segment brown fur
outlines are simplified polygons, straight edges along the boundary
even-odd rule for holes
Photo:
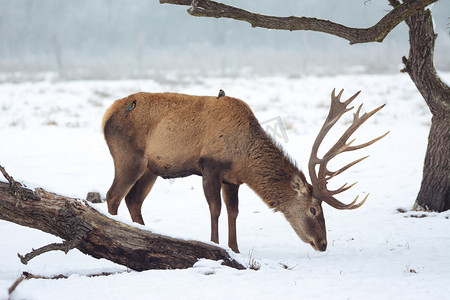
[[[317,250],[325,251],[326,247],[326,238],[325,225],[320,201],[311,197],[312,191],[303,174],[264,131],[247,104],[240,100],[226,96],[217,101],[216,97],[206,97],[167,93],[156,94],[146,93],[138,93],[116,101],[107,111],[103,119],[103,131],[115,164],[115,178],[107,196],[109,213],[116,214],[121,200],[124,196],[133,221],[143,224],[141,213],[141,205],[158,176],[165,178],[181,177],[195,174],[203,176],[203,187],[211,214],[211,241],[218,242],[218,220],[221,208],[220,190],[222,190],[227,208],[229,223],[229,246],[238,253],[236,237],[236,219],[238,212],[238,187],[245,182],[271,207],[284,213],[286,217],[302,240],[310,244]],[[136,107],[125,117],[127,105],[136,100]],[[310,212],[311,207],[316,208],[317,214],[313,216]]]

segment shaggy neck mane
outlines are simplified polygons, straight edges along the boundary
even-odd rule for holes
[[[249,163],[248,174],[246,182],[249,187],[257,193],[268,206],[276,210],[282,210],[283,206],[290,197],[296,193],[291,187],[291,179],[294,173],[299,173],[302,179],[306,182],[304,174],[297,168],[295,164],[285,153],[262,129],[257,131],[253,144],[249,147]]]

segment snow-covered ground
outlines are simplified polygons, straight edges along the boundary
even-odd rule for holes
[[[235,257],[245,264],[254,261],[261,266],[260,271],[248,270],[240,271],[221,266],[217,263],[203,260],[188,270],[158,270],[135,272],[105,260],[97,260],[72,249],[68,254],[53,252],[42,255],[22,266],[17,255],[61,239],[39,231],[0,220],[0,299],[8,299],[8,289],[23,271],[43,276],[68,275],[68,280],[31,279],[23,281],[10,297],[14,299],[335,299],[450,299],[450,255],[449,212],[439,214],[410,212],[400,213],[397,208],[409,210],[412,206],[419,188],[431,114],[407,74],[392,75],[349,75],[333,77],[269,78],[169,78],[158,80],[57,82],[50,79],[40,82],[0,84],[0,162],[14,178],[33,186],[41,186],[61,194],[83,198],[90,191],[99,191],[104,197],[113,179],[113,163],[101,133],[100,126],[103,113],[114,100],[139,91],[158,92],[167,91],[201,95],[216,95],[221,87],[229,95],[245,100],[252,108],[263,125],[298,163],[305,171],[311,145],[328,111],[331,90],[345,88],[344,99],[362,90],[355,103],[363,103],[366,111],[384,103],[386,107],[365,124],[355,136],[362,142],[391,130],[388,136],[370,147],[337,160],[334,166],[342,165],[352,158],[370,154],[370,158],[342,174],[331,183],[332,187],[355,181],[360,183],[338,198],[345,202],[351,201],[355,195],[370,192],[368,200],[361,208],[351,211],[338,211],[324,204],[328,233],[328,250],[322,254],[300,241],[281,213],[273,213],[247,186],[240,189],[240,215],[238,219],[238,240],[241,253]],[[155,232],[179,237],[209,241],[209,210],[203,195],[200,177],[192,176],[172,181],[159,179],[143,206],[143,214],[146,227]],[[223,209],[220,227],[221,245],[226,246],[227,230],[226,213]],[[350,113],[330,135],[336,134],[350,123]],[[119,210],[120,217],[129,223],[129,215],[124,203]],[[118,272],[108,277],[87,277],[101,272]],[[449,83],[450,73],[443,73],[442,77]],[[95,204],[106,213],[106,204]]]

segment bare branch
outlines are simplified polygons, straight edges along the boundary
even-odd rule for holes
[[[18,256],[23,264],[27,265],[28,262],[35,257],[44,253],[57,250],[63,251],[67,254],[69,250],[76,248],[80,243],[82,239],[76,239],[69,241],[65,241],[61,243],[53,243],[42,247],[38,249],[32,249],[32,251],[24,256],[18,254]]]
[[[19,284],[26,278],[25,275],[22,274],[13,284],[8,290],[8,294],[11,295]]]
[[[8,294],[11,295],[17,287],[24,279],[28,280],[31,279],[46,279],[51,280],[66,279],[70,277],[68,275],[60,274],[52,276],[49,276],[35,275],[31,273],[27,272],[23,272],[21,275],[13,284],[8,290]],[[122,271],[120,272],[105,272],[94,274],[86,275],[86,277],[93,277],[108,276],[123,273],[128,271]]]
[[[280,17],[257,14],[238,8],[218,2],[206,0],[160,0],[161,5],[164,3],[189,6],[188,13],[194,16],[203,17],[228,18],[243,21],[250,23],[252,27],[258,27],[271,29],[295,31],[300,30],[308,30],[321,32],[337,36],[346,39],[352,44],[374,42],[382,42],[391,30],[404,20],[413,15],[419,10],[438,0],[409,0],[401,4],[393,0],[390,1],[395,8],[387,14],[377,23],[371,27],[367,28],[354,28],[346,26],[326,20],[314,18],[289,16],[290,17]]]

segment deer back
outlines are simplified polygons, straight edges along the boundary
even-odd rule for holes
[[[201,173],[198,163],[199,159],[209,159],[229,166],[228,175],[230,182],[239,183],[238,174],[246,168],[249,149],[254,138],[262,129],[250,108],[243,101],[229,97],[220,98],[168,93],[155,94],[147,93],[138,93],[116,101],[107,111],[103,120],[103,129],[106,140],[115,161],[125,155],[140,155],[147,159],[149,167],[156,174],[163,177],[178,177]],[[135,107],[127,113],[127,109],[135,100]]]

